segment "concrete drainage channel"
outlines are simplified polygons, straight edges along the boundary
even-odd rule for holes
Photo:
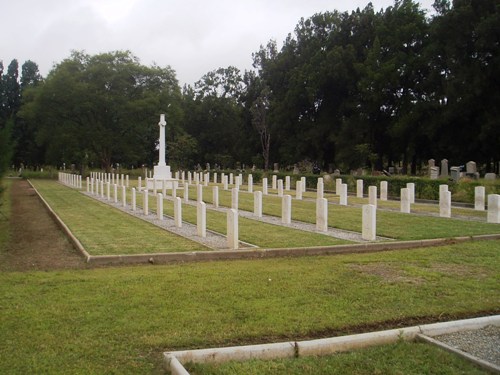
[[[421,340],[433,344],[458,355],[490,371],[500,374],[500,365],[484,360],[439,341],[439,336],[459,332],[484,329],[489,326],[500,327],[500,315],[424,325],[376,332],[306,341],[290,342],[234,347],[204,349],[168,352],[163,353],[166,368],[172,375],[190,375],[182,364],[191,363],[220,363],[228,361],[245,361],[253,359],[267,360],[283,358],[292,358],[300,356],[326,355],[373,346],[394,343],[401,339],[410,340]]]

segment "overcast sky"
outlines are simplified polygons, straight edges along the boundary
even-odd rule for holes
[[[0,0],[0,10],[2,22],[2,36],[0,40],[0,58],[6,67],[16,57],[20,66],[28,59],[37,63],[43,76],[47,75],[52,66],[70,55],[71,50],[83,50],[89,54],[129,49],[145,65],[157,64],[162,67],[169,65],[174,69],[181,84],[192,84],[208,72],[221,67],[235,66],[242,71],[251,68],[252,60],[251,55],[271,39],[276,40],[280,48],[288,33],[292,33],[301,17],[307,18],[316,13],[327,11],[349,11],[367,6],[367,0],[142,0]],[[394,4],[392,0],[372,0],[376,11]],[[430,10],[433,0],[421,0],[422,9]]]

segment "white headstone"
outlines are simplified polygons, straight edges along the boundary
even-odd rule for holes
[[[138,178],[138,189],[137,189],[140,193],[142,189],[142,180],[140,175]]]
[[[404,213],[410,213],[411,205],[410,201],[409,192],[408,188],[402,188],[401,191],[401,212]]]
[[[369,186],[368,193],[369,205],[373,205],[373,206],[377,207],[377,186]]]
[[[143,212],[146,217],[149,213],[148,200],[148,190],[143,190]]]
[[[328,231],[328,202],[326,198],[319,198],[317,199],[316,200],[316,230],[326,232]]]
[[[268,193],[268,180],[267,178],[263,178],[262,181],[262,191],[264,195],[267,195]]]
[[[231,208],[238,210],[238,206],[239,190],[235,188],[232,188],[231,191]]]
[[[342,183],[340,187],[340,197],[339,204],[342,205],[346,206],[348,203],[348,197],[347,184],[343,183]]]
[[[176,197],[174,200],[174,218],[175,226],[178,228],[182,227],[182,202],[180,197]]]
[[[485,209],[485,187],[483,186],[476,186],[475,189],[475,210],[484,211]]]
[[[113,199],[114,203],[117,203],[118,201],[118,185],[116,184],[114,184],[113,187],[114,188],[113,193]]]
[[[385,201],[387,201],[388,193],[388,182],[386,181],[381,181],[380,184],[380,200]]]
[[[302,192],[305,193],[307,189],[306,178],[307,177],[301,177],[302,187]]]
[[[198,185],[197,186],[197,202],[199,202],[203,201],[203,186],[204,185],[200,184]]]
[[[90,191],[90,179],[88,176],[86,179],[86,192],[89,193]]]
[[[323,178],[319,177],[317,183],[317,199],[320,199],[324,198],[324,182]]]
[[[275,190],[276,188],[277,190],[277,177],[276,175],[272,175],[272,184],[271,188]]]
[[[106,195],[108,202],[111,198],[110,189],[110,182],[107,182],[106,185]]]
[[[189,200],[189,183],[185,183],[184,185],[184,189],[183,196],[185,202],[188,202]]]
[[[406,185],[409,191],[409,193],[410,203],[413,204],[415,203],[415,184],[413,183],[407,183],[407,185]]]
[[[284,195],[282,198],[282,223],[285,224],[290,224],[291,222],[291,209],[292,211],[291,202],[291,196],[289,195]]]
[[[233,173],[230,173],[229,178],[229,184],[232,185],[233,185],[234,177]]]
[[[288,191],[290,190],[290,176],[285,176],[285,190]]]
[[[253,191],[253,178],[252,174],[249,174],[248,177],[248,192],[252,193]]]
[[[442,195],[439,197],[441,198],[439,204],[440,213],[440,217],[444,217],[449,218],[451,217],[451,192],[449,191],[443,191]]]
[[[198,236],[202,237],[206,237],[206,204],[202,201],[197,203],[197,232]]]
[[[372,241],[376,240],[376,206],[370,204],[362,206],[362,239],[368,241]]]
[[[224,190],[228,190],[228,176],[225,175],[222,177],[223,181],[223,188]]]
[[[338,178],[334,181],[336,182],[335,195],[340,195],[341,183],[342,185],[342,179],[340,178]]]
[[[258,217],[262,217],[262,192],[260,191],[255,191],[254,194],[254,215]]]
[[[356,181],[356,185],[357,189],[356,190],[356,194],[357,198],[363,198],[363,180],[359,179],[357,180]]]
[[[490,223],[500,223],[500,195],[498,194],[489,194],[488,197],[488,201],[487,222]]]
[[[239,241],[238,236],[239,238],[238,217],[238,211],[235,209],[229,209],[227,212],[227,244],[230,249],[238,249],[239,245]]]
[[[297,181],[296,182],[296,199],[298,200],[302,200],[302,190],[303,192],[302,185],[303,185],[301,181],[299,180]]]
[[[160,192],[158,195],[157,193],[157,217],[159,220],[163,220],[163,196]]]
[[[132,211],[134,211],[135,213],[136,209],[136,189],[134,188],[132,188],[132,199],[131,197]]]
[[[122,207],[126,207],[126,188],[127,190],[126,186],[122,186]]]
[[[277,193],[278,197],[282,197],[283,195],[283,181],[284,180],[280,179],[276,182],[278,183],[277,189]]]
[[[217,186],[213,186],[212,189],[212,202],[214,207],[217,208],[219,207],[219,187]]]

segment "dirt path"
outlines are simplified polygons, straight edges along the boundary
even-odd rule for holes
[[[0,270],[5,271],[57,270],[62,269],[80,269],[88,267],[83,258],[74,248],[50,216],[35,192],[26,180],[16,180],[12,182],[11,193],[12,202],[10,224],[10,239],[5,253],[0,255]]]

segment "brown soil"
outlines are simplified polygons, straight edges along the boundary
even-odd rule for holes
[[[64,234],[49,215],[46,209],[34,190],[26,180],[16,180],[12,182],[11,197],[12,201],[10,221],[10,239],[5,252],[0,254],[0,271],[18,271],[74,269],[89,268],[85,260],[70,243]]]

